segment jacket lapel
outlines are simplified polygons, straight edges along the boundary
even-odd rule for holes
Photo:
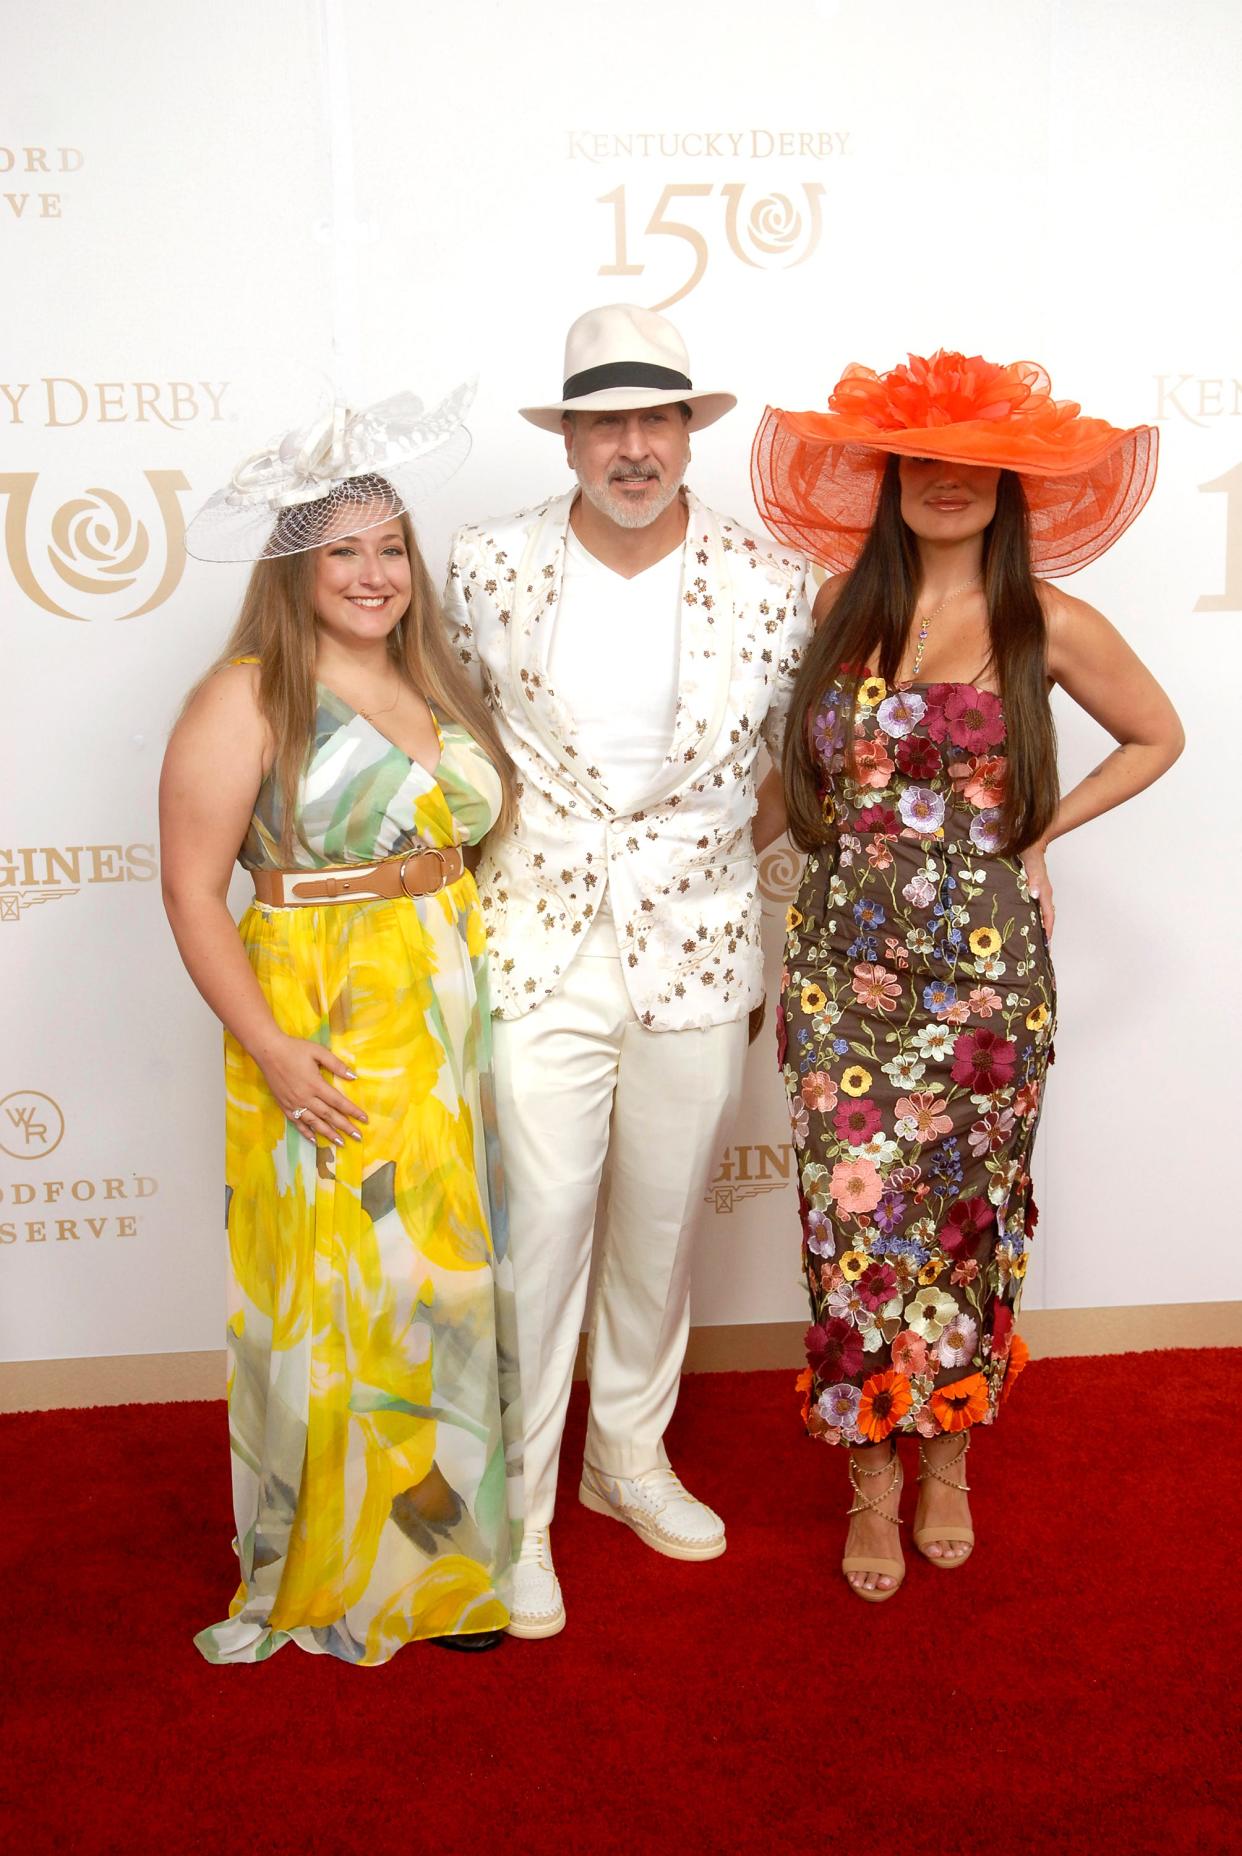
[[[727,569],[721,532],[712,512],[687,491],[688,523],[683,555],[681,590],[678,692],[673,736],[666,759],[653,787],[644,795],[641,805],[646,809],[668,797],[697,767],[715,743],[724,718],[732,674],[735,617],[733,580]]]
[[[590,765],[580,743],[574,718],[550,685],[547,670],[551,641],[563,582],[567,528],[575,491],[548,503],[531,529],[519,568],[510,631],[510,669],[515,705],[528,717],[550,755],[569,773],[577,785],[607,809],[612,810],[600,768]]]

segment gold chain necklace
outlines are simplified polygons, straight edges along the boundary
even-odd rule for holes
[[[970,580],[954,588],[933,608],[922,617],[917,637],[915,656],[909,677],[904,681],[912,683],[917,676],[921,665],[930,628],[931,620],[955,598],[981,581],[983,573],[978,573]]]
[[[389,704],[381,708],[367,709],[357,708],[355,712],[363,719],[370,721],[376,717],[388,714],[395,708],[402,694],[402,687],[399,680],[396,694]]]

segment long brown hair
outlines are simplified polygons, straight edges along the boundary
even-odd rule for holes
[[[312,748],[316,711],[316,622],[313,597],[314,549],[257,560],[250,577],[237,622],[219,658],[196,687],[237,657],[256,657],[259,662],[258,705],[277,745],[273,766],[281,801],[281,852],[291,853],[296,796]],[[502,805],[493,829],[509,829],[516,810],[514,772],[491,713],[452,653],[439,600],[417,543],[409,516],[403,512],[398,517],[411,566],[411,595],[406,613],[387,636],[388,654],[402,679],[427,699],[437,712],[467,729],[495,767],[502,785]],[[312,513],[302,508],[296,513],[303,524]],[[359,493],[359,504],[371,499]]]
[[[825,819],[821,787],[822,769],[813,749],[811,726],[825,690],[836,680],[842,685],[841,736],[851,755],[858,685],[878,651],[878,674],[891,683],[897,676],[922,584],[916,539],[902,518],[898,457],[889,455],[875,518],[861,553],[805,655],[792,695],[783,756],[783,775],[790,834],[801,849],[811,852],[833,836],[833,826]],[[1046,622],[1030,563],[1026,504],[1019,476],[1002,470],[997,487],[996,509],[983,538],[983,588],[989,620],[989,664],[995,667],[1006,716],[1006,784],[1000,824],[1002,852],[1012,855],[1037,839],[1050,823],[1058,802],[1055,729],[1048,698]]]

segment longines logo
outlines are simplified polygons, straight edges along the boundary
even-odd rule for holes
[[[222,402],[231,382],[187,381],[83,381],[71,376],[44,376],[35,381],[0,383],[0,415],[11,425],[40,425],[48,429],[79,426],[84,423],[105,424],[133,423],[158,424],[173,430],[198,420],[216,424],[223,421]]]
[[[151,515],[158,518],[161,546],[153,552],[148,524],[136,517],[125,497],[113,488],[94,487],[68,499],[48,515],[32,520],[38,472],[0,473],[0,498],[6,499],[5,542],[9,565],[21,591],[43,611],[62,618],[85,620],[101,615],[117,619],[137,618],[160,607],[175,591],[184,569],[184,513],[179,499],[191,487],[180,470],[144,470]],[[122,611],[100,605],[104,596],[133,592],[136,603],[126,600]],[[58,582],[46,583],[36,572],[36,561],[42,574],[46,560]]]
[[[23,911],[42,903],[76,895],[88,885],[153,881],[158,871],[154,844],[92,844],[94,845],[22,847],[12,850],[0,849],[0,924],[20,920]]]
[[[782,1143],[775,1147],[756,1144],[730,1147],[725,1150],[720,1167],[705,1196],[705,1203],[712,1204],[716,1213],[731,1213],[739,1202],[785,1187],[793,1177],[794,1152],[791,1143]]]
[[[17,147],[0,145],[0,200],[3,204],[0,220],[62,219],[64,197],[59,181],[60,176],[79,172],[84,164],[84,153],[75,147],[28,145]]]

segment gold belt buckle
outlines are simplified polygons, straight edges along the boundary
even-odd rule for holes
[[[415,857],[433,856],[439,860],[440,868],[440,877],[433,890],[424,893],[434,893],[446,886],[448,879],[448,861],[444,852],[438,847],[422,847],[418,850],[409,852],[401,861],[398,872],[399,883],[402,890],[410,900],[417,899],[416,894],[408,890],[405,877],[406,869],[409,862]]]

